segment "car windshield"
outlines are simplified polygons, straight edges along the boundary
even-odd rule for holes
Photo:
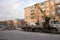
[[[56,21],[54,21],[54,24],[60,24],[60,22]]]
[[[54,24],[57,24],[58,22],[59,21],[54,21]]]
[[[51,21],[52,24],[60,24],[58,21]]]

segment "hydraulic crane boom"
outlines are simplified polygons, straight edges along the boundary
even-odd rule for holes
[[[40,10],[40,14],[41,13],[45,16],[43,18],[45,21],[43,25],[44,27],[48,27],[49,25],[49,23],[50,17],[47,17],[45,13],[44,11],[43,13],[43,11],[39,4],[37,2],[35,6],[35,7],[39,9]]]
[[[49,17],[45,14],[46,13],[48,14],[46,11],[47,11],[47,9],[45,9],[45,11],[42,10],[41,5],[38,3],[35,4],[35,7],[40,10],[40,13],[42,13],[44,15],[43,18],[45,21],[43,24],[44,27],[49,27],[50,25],[49,22],[52,19],[52,16]],[[49,16],[51,14],[53,15],[52,13],[52,10],[55,13],[55,0],[49,0],[49,3],[48,4],[49,6],[48,7],[49,7],[49,11],[48,12],[49,12]],[[51,3],[52,2],[52,3]],[[52,4],[53,3],[53,4]],[[53,8],[54,8],[54,9]],[[38,10],[37,11],[38,11]]]
[[[46,17],[45,11],[44,13],[43,11],[39,4],[37,3],[36,2],[35,7],[39,9],[42,14],[44,14],[44,17]]]
[[[55,3],[55,0],[48,0],[49,2],[46,2],[45,5],[46,8],[45,8],[45,11],[43,11],[41,7],[42,5],[39,4],[39,3],[37,3],[35,4],[35,7],[40,10],[40,13],[42,13],[44,15],[44,19],[45,17],[49,17],[46,15],[46,13],[49,14],[50,16],[49,16],[50,18],[56,17],[54,15],[56,15],[56,3]],[[46,4],[46,3],[48,3]],[[47,5],[48,4],[48,5]],[[37,11],[38,11],[38,10]]]

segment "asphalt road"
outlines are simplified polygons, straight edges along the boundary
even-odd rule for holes
[[[8,30],[10,31],[4,30],[6,31],[0,31],[0,40],[60,40],[60,34],[52,34],[46,33],[42,33],[30,32],[26,32],[15,30]]]

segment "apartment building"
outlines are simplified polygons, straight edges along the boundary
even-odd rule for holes
[[[29,25],[33,25],[31,24],[35,25],[35,23],[40,22],[38,23],[43,23],[44,21],[43,16],[44,16],[40,11],[39,9],[35,8],[35,5],[34,7],[35,3],[34,5],[24,8],[24,21],[26,21]],[[59,6],[55,4],[59,4],[54,2],[56,1],[52,0],[54,1],[45,1],[41,3],[39,3],[43,11],[45,12],[46,16],[53,17],[51,18],[55,17],[56,20],[59,20],[59,16],[57,16],[58,12],[59,11],[57,11],[59,7],[57,7]],[[57,9],[57,10],[56,11],[56,9]],[[59,15],[60,15],[60,14],[59,13]]]
[[[20,26],[25,24],[24,20],[22,19],[16,19],[14,20],[13,21],[14,25],[16,28],[20,27]]]

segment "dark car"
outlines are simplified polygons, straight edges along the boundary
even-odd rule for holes
[[[4,30],[6,27],[5,25],[0,25],[0,30]]]

